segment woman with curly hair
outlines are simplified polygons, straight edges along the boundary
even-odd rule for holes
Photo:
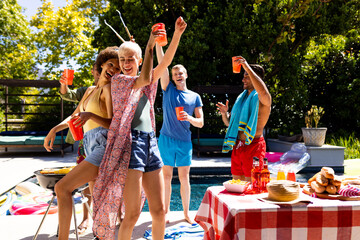
[[[118,47],[109,47],[100,52],[97,58],[96,63],[101,73],[98,81],[96,85],[88,88],[73,114],[51,129],[44,141],[44,147],[49,152],[53,149],[53,145],[56,133],[69,127],[67,123],[70,119],[75,119],[74,124],[83,128],[84,132],[84,139],[83,139],[86,156],[85,160],[80,163],[71,171],[62,178],[55,186],[55,191],[58,201],[58,208],[59,226],[58,239],[68,239],[72,213],[72,192],[83,185],[89,182],[90,192],[93,189],[94,181],[98,175],[99,166],[103,158],[107,141],[107,134],[113,115],[113,110],[110,83],[112,78],[115,74],[120,73],[118,54]]]

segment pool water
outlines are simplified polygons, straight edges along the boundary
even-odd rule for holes
[[[231,176],[210,176],[206,175],[206,176],[200,175],[202,176],[191,176],[190,181],[191,187],[191,191],[190,204],[189,208],[192,212],[197,210],[201,202],[208,187],[213,186],[220,186],[226,181],[231,179]],[[170,211],[183,211],[180,193],[180,183],[178,178],[174,176],[172,183],[172,191],[170,203]],[[143,211],[149,211],[148,206],[146,201]]]
[[[191,176],[190,181],[191,186],[191,190],[190,207],[189,206],[190,211],[197,211],[200,204],[208,187],[213,186],[222,186],[225,181],[233,179],[230,175],[223,175],[219,176],[215,175],[200,175],[198,176]],[[178,177],[174,176],[172,183],[172,193],[170,203],[170,211],[183,211],[180,193],[180,183]],[[314,175],[315,174],[311,173],[306,174],[296,174],[297,182],[303,183],[307,182],[307,178],[308,179]],[[148,205],[146,201],[143,211],[149,211]],[[276,178],[276,176],[271,175],[271,178]]]

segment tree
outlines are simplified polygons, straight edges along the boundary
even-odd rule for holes
[[[308,82],[308,90],[310,98],[310,103],[315,103],[325,108],[326,113],[321,121],[322,125],[330,128],[333,132],[337,132],[341,129],[348,133],[353,132],[359,132],[360,128],[360,105],[358,102],[360,95],[360,57],[359,53],[360,45],[360,33],[356,30],[351,30],[346,36],[338,35],[339,36],[322,35],[312,41],[308,48],[306,59],[304,62],[304,70],[301,77]]]
[[[21,12],[21,7],[18,5],[16,0],[4,0],[0,2],[0,79],[31,79],[35,78],[37,71],[35,65],[36,63],[34,58],[37,52],[34,44],[28,22]],[[1,104],[0,115],[1,121],[5,120],[3,104]],[[19,94],[23,92],[23,89],[14,89],[9,92],[10,95],[15,92]],[[12,101],[16,101],[20,102],[20,97],[10,97]],[[16,116],[9,116],[9,118],[13,118]],[[4,130],[1,123],[2,128],[0,130]]]
[[[43,64],[45,69],[44,75],[48,78],[59,78],[59,71],[57,71],[60,65],[64,63],[70,68],[78,68],[75,74],[74,86],[93,85],[93,78],[90,73],[92,65],[95,60],[98,49],[92,47],[91,43],[96,23],[97,16],[103,13],[108,8],[105,0],[92,0],[88,1],[74,0],[67,4],[66,6],[55,11],[51,1],[46,0],[42,0],[42,5],[38,10],[37,14],[33,16],[30,22],[32,27],[36,27],[35,38],[36,45],[39,50],[38,60],[39,64]]]
[[[36,49],[33,43],[28,21],[21,12],[21,7],[18,5],[16,0],[5,0],[0,3],[0,46],[0,78],[7,79],[7,78],[20,79],[30,79],[36,76],[35,65],[35,61],[34,57],[36,53]]]
[[[68,2],[66,6],[60,8],[56,11],[51,1],[45,0],[41,0],[42,6],[38,8],[37,13],[30,21],[30,25],[35,28],[33,35],[35,45],[38,50],[37,63],[42,66],[45,70],[43,74],[43,78],[57,81],[62,73],[63,69],[59,69],[60,65],[64,64],[69,68],[76,69],[73,86],[76,87],[93,85],[94,80],[91,71],[92,66],[95,60],[98,50],[92,47],[91,43],[96,25],[97,16],[102,13],[108,8],[105,0],[91,0],[85,1],[75,0]],[[49,118],[49,122],[54,119],[53,110],[45,107],[39,107],[31,110],[46,113],[42,118],[46,117]],[[57,103],[60,98],[42,98],[38,99],[33,99],[34,102],[41,103]],[[72,105],[65,105],[65,116],[70,115],[74,109]],[[46,93],[55,94],[58,89],[49,90],[45,89]],[[30,116],[28,121],[36,121],[37,116]]]
[[[0,3],[1,18],[0,22],[1,26],[1,59],[0,63],[1,69],[1,78],[37,79],[37,70],[34,64],[43,65],[45,69],[43,76],[47,79],[59,79],[61,72],[58,67],[64,63],[71,68],[77,68],[74,84],[75,87],[93,84],[93,78],[90,72],[98,50],[91,46],[94,31],[96,24],[97,16],[107,9],[107,3],[103,0],[95,0],[87,1],[73,0],[64,7],[56,11],[51,1],[46,0],[42,0],[42,5],[38,10],[36,15],[31,18],[30,25],[35,29],[32,33],[29,28],[29,24],[21,12],[21,8],[15,0],[5,0]],[[28,109],[28,111],[33,111],[48,112],[47,108],[41,108],[37,109]],[[37,94],[41,90],[35,89],[25,91]],[[49,103],[59,101],[59,99],[45,99]],[[26,101],[45,101],[43,99],[37,100],[33,98],[26,99]],[[14,89],[18,94],[25,89]],[[54,93],[58,90],[55,89],[47,93]],[[47,114],[49,118],[53,115]]]
[[[145,47],[152,24],[159,22],[164,22],[166,26],[168,37],[172,35],[176,18],[181,15],[187,21],[188,25],[180,43],[174,62],[183,64],[187,67],[189,76],[188,86],[222,84],[241,85],[241,74],[237,75],[231,72],[231,57],[235,55],[242,55],[251,63],[258,63],[264,66],[266,71],[265,81],[269,88],[273,98],[273,107],[269,122],[267,126],[272,129],[273,134],[290,134],[299,132],[304,123],[303,114],[310,104],[320,105],[313,95],[311,74],[306,70],[309,62],[307,57],[311,41],[317,41],[324,35],[336,36],[341,35],[346,37],[351,30],[359,28],[359,7],[358,0],[339,1],[325,0],[309,0],[299,1],[293,0],[275,1],[253,0],[219,1],[204,0],[150,1],[137,0],[129,1],[118,1],[110,0],[110,10],[100,17],[100,28],[96,30],[93,45],[100,48],[111,45],[117,45],[121,43],[110,29],[103,23],[105,18],[124,38],[128,39],[116,10],[120,10],[131,32],[140,46]],[[202,96],[211,104],[217,101],[217,97],[211,96]],[[215,106],[205,113],[205,119],[215,112]],[[344,106],[345,112],[350,113],[352,106]],[[160,98],[157,99],[159,113],[161,113]],[[352,48],[354,53],[358,52],[358,45]],[[333,100],[322,96],[323,101]],[[347,80],[354,82],[354,75]],[[323,87],[327,82],[318,82]],[[359,36],[356,31],[352,39]],[[334,65],[336,71],[341,66]],[[331,124],[330,131],[335,130]],[[318,67],[325,67],[324,63]],[[222,126],[220,120],[218,126]],[[325,114],[324,120],[328,119]]]

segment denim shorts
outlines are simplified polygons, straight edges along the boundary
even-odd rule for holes
[[[107,140],[107,137],[108,129],[101,127],[97,127],[86,132],[84,135],[83,141],[86,157],[84,160],[96,166],[100,166],[100,164],[103,158],[105,152]]]
[[[145,132],[133,129],[132,130],[132,137],[131,156],[129,164],[129,169],[138,170],[144,172],[150,172],[162,168],[163,164],[160,155],[157,143],[157,140],[154,132]]]
[[[192,142],[189,142],[183,141],[166,136],[162,134],[160,134],[159,141],[159,148],[160,152],[164,165],[175,167],[177,167],[190,166],[191,164],[193,148],[192,147]]]

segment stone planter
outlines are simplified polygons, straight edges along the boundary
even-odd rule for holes
[[[316,146],[320,147],[325,143],[325,139],[327,128],[302,128],[302,132],[305,145],[308,146]]]

